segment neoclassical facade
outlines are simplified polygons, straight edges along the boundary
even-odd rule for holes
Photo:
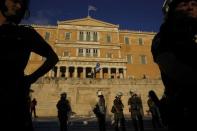
[[[78,79],[92,78],[92,77],[100,79],[140,79],[144,78],[155,79],[160,79],[160,73],[157,66],[153,61],[151,53],[151,43],[153,38],[155,34],[154,32],[146,32],[126,30],[120,30],[118,25],[116,25],[95,19],[90,17],[85,18],[72,20],[58,21],[56,26],[32,25],[42,37],[51,45],[58,55],[60,60],[56,66],[49,72],[44,77],[71,78],[80,78]],[[45,60],[36,54],[32,54],[27,68],[25,73],[30,73],[34,71]],[[96,68],[96,64],[98,68]]]

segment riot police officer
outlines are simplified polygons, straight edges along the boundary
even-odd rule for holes
[[[94,112],[98,120],[99,127],[99,131],[106,131],[106,108],[105,99],[103,94],[102,91],[98,91],[97,94],[97,95],[99,99],[94,108]]]
[[[152,47],[152,52],[154,60],[158,65],[160,70],[163,83],[165,87],[164,95],[166,100],[162,99],[166,105],[165,106],[165,110],[167,118],[166,117],[165,123],[167,123],[170,131],[185,130],[191,130],[195,129],[195,124],[193,120],[197,115],[196,112],[196,105],[192,100],[195,95],[195,87],[197,87],[197,72],[196,67],[197,65],[195,60],[197,56],[197,0],[166,0],[163,7],[164,15],[164,21],[160,28],[160,31],[158,32],[153,40]]]
[[[56,106],[58,111],[58,117],[60,125],[60,131],[67,131],[67,125],[69,117],[69,115],[71,112],[71,107],[69,101],[67,99],[67,94],[68,93],[65,92],[61,93],[60,98],[61,99],[57,102]]]
[[[121,98],[123,95],[123,93],[122,92],[118,92],[115,97],[114,101],[113,102],[112,113],[114,113],[114,117],[115,123],[114,122],[115,130],[115,131],[119,131],[120,128],[122,131],[126,131],[125,124],[125,119],[123,111],[124,107],[123,103],[122,102]]]
[[[140,96],[137,95],[137,93],[135,93],[131,91],[129,92],[131,96],[130,97],[128,101],[129,108],[129,112],[130,111],[133,124],[135,131],[141,130],[139,131],[144,131],[143,116],[143,112],[142,114],[143,109],[142,105],[142,101],[140,97]]]

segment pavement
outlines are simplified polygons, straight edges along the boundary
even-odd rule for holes
[[[99,131],[98,126],[97,119],[94,117],[85,117],[81,116],[83,117],[75,117],[71,118],[69,123],[68,126],[68,131]],[[33,122],[35,131],[59,131],[59,123],[57,118],[55,117],[40,117],[36,118],[33,118]],[[151,118],[149,117],[144,117],[144,123],[145,131],[153,131],[151,120]],[[126,121],[125,126],[126,124],[126,130],[129,131],[134,131],[134,130],[131,119],[128,117],[126,117]],[[106,131],[114,131],[114,127],[111,125],[111,121],[110,118],[107,118],[106,125]],[[168,131],[164,128],[160,128],[162,129],[158,129],[155,131]]]

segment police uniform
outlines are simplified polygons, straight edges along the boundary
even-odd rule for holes
[[[152,45],[152,52],[154,60],[159,66],[163,83],[165,87],[165,91],[164,92],[167,99],[166,111],[168,115],[167,121],[169,126],[172,130],[187,129],[191,127],[193,121],[191,120],[196,114],[196,105],[192,100],[195,95],[195,87],[197,87],[197,82],[196,78],[197,70],[197,63],[195,59],[197,58],[197,45],[196,41],[197,27],[197,20],[186,16],[174,13],[174,14],[170,16],[168,20],[161,25],[159,33],[154,37]],[[179,76],[173,77],[165,71],[159,63],[160,59],[163,54],[172,54],[178,63],[180,63],[186,67],[191,73],[187,74],[181,74],[181,76],[186,76],[183,78],[178,80]],[[176,72],[179,73],[181,72]]]
[[[60,100],[57,102],[56,106],[58,110],[58,117],[60,124],[60,131],[67,131],[67,126],[68,118],[69,118],[68,116],[71,111],[71,107],[69,102],[66,98],[67,94],[66,96],[66,93],[62,93],[61,96]]]
[[[98,95],[99,99],[95,106],[95,110],[96,108],[97,112],[95,112],[96,116],[98,120],[99,127],[99,131],[106,131],[106,109],[105,100],[103,95],[101,91],[99,91],[97,95]]]
[[[138,121],[139,123],[139,127],[140,131],[143,131],[144,130],[143,119],[142,109],[143,111],[142,107],[142,103],[141,98],[134,93],[129,99],[128,102],[129,107],[130,105],[130,109],[129,109],[131,113],[131,116],[135,131],[138,131]]]
[[[121,100],[120,96],[122,96],[122,93],[118,93],[113,102],[114,110],[114,116],[115,124],[114,122],[115,130],[115,131],[119,131],[119,129],[120,127],[122,131],[125,131],[126,130],[125,125],[125,120],[123,110],[124,106]]]

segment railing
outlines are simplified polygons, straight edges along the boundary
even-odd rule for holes
[[[63,60],[72,61],[99,61],[103,62],[101,61],[106,62],[114,62],[123,63],[121,62],[125,63],[128,61],[124,58],[100,58],[92,56],[87,57],[83,57],[77,56],[79,57],[59,57],[60,59],[60,61],[65,61]]]
[[[67,78],[61,77],[63,78],[49,77],[42,77],[44,78],[40,78],[35,84],[48,84],[52,83],[59,84],[75,84],[73,85],[82,84],[91,84],[92,86],[92,84],[107,85],[105,84],[120,85],[141,84],[162,84],[162,83],[161,79],[96,79],[88,78],[84,79],[78,78]]]

